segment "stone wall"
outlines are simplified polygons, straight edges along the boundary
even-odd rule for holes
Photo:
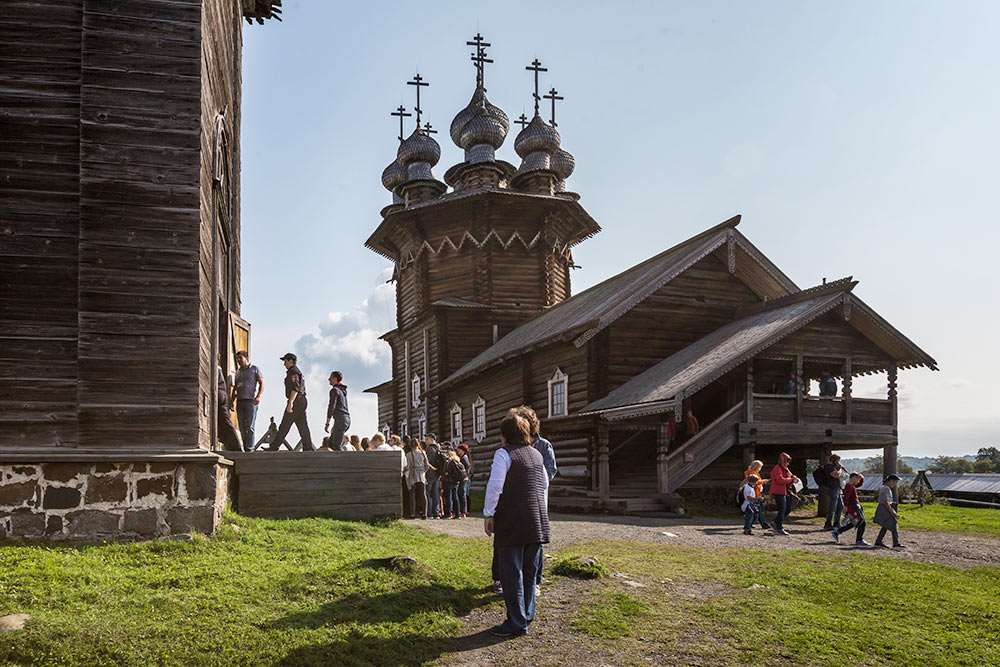
[[[228,498],[229,467],[218,462],[69,462],[26,464],[0,464],[0,537],[42,539],[146,538],[193,532],[212,534],[217,527]]]

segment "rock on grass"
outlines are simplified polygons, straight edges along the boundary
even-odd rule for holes
[[[609,571],[606,565],[602,564],[596,557],[578,557],[565,558],[559,559],[554,565],[552,570],[554,574],[571,577],[585,579],[596,579],[607,575]]]
[[[24,625],[31,617],[27,614],[13,614],[0,617],[0,633],[12,632],[23,629]]]

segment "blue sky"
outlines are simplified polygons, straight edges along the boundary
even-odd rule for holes
[[[359,391],[389,378],[389,350],[377,337],[394,326],[393,289],[386,284],[390,263],[362,247],[391,197],[380,184],[381,171],[396,155],[398,123],[388,112],[414,103],[412,88],[404,84],[418,70],[432,85],[421,93],[425,119],[441,130],[442,158],[435,176],[463,158],[446,130],[473,92],[474,72],[465,43],[479,30],[493,45],[485,78],[490,100],[513,118],[532,109],[532,79],[523,67],[537,56],[549,70],[540,83],[566,96],[556,112],[564,147],[576,156],[577,168],[568,185],[605,231],[576,248],[575,293],[737,213],[744,215],[740,229],[802,287],[851,274],[861,282],[855,292],[938,360],[941,372],[918,370],[900,373],[902,454],[958,454],[1000,443],[1000,364],[994,342],[1000,332],[996,303],[1000,134],[1000,42],[993,33],[1000,20],[1000,3],[551,2],[519,6],[479,2],[352,3],[285,0],[284,21],[244,27],[242,158],[243,314],[253,325],[253,358],[269,381],[257,428],[282,411],[280,353],[297,351],[307,374],[314,436],[323,428],[329,370],[343,369],[349,386],[356,433],[369,434],[376,428],[375,399]],[[856,380],[856,393],[884,396],[884,379]],[[498,155],[514,163],[513,132]]]

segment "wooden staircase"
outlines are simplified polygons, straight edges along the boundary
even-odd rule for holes
[[[673,493],[727,450],[738,442],[738,425],[742,420],[744,412],[744,402],[742,401],[728,410],[689,440],[676,449],[668,452],[667,459],[668,468],[667,481],[667,492]]]

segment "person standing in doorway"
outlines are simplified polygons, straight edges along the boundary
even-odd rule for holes
[[[284,381],[287,404],[275,438],[269,446],[268,451],[276,451],[293,424],[297,427],[302,443],[303,451],[314,451],[306,415],[307,405],[305,381],[303,376],[297,365],[297,356],[292,353],[287,353],[280,358],[284,363],[286,370],[286,376]]]
[[[219,364],[217,378],[218,385],[217,392],[217,437],[223,444],[227,451],[243,451],[238,434],[232,423],[230,415],[230,408],[228,379]]]
[[[347,398],[347,386],[342,383],[343,377],[342,372],[334,370],[329,377],[329,382],[331,386],[325,430],[331,433],[330,440],[330,447],[336,450],[343,450],[342,445],[345,433],[351,424]],[[333,420],[333,426],[332,433],[330,428],[331,420]]]
[[[819,382],[819,397],[836,397],[838,389],[837,382],[832,376],[830,369],[824,369],[822,372],[822,376]]]
[[[235,406],[240,433],[246,451],[254,451],[254,436],[255,421],[261,396],[264,388],[264,384],[262,374],[257,366],[250,364],[247,350],[241,350],[236,353],[235,358],[239,369],[236,374],[231,398],[231,402],[235,402]]]
[[[545,499],[548,480],[541,454],[531,444],[530,428],[527,422],[517,414],[508,414],[500,424],[501,448],[496,451],[486,491],[484,529],[488,537],[495,534],[494,542],[499,558],[499,567],[506,610],[506,620],[489,631],[495,636],[508,637],[524,635],[535,616],[535,591],[536,573],[541,545],[550,541],[550,531]]]

